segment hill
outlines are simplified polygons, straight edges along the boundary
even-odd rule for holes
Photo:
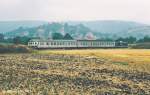
[[[52,34],[55,33],[59,33],[63,35],[63,36],[68,33],[69,34],[74,38],[79,39],[83,38],[82,39],[86,38],[86,36],[91,35],[96,35],[91,33],[95,33],[92,30],[87,27],[86,27],[83,25],[82,24],[76,25],[72,26],[74,25],[69,25],[66,23],[67,24],[55,23],[50,23],[48,24],[44,24],[37,27],[27,28],[24,27],[20,27],[12,31],[5,33],[5,36],[8,37],[24,36],[33,37],[48,38],[52,38]]]
[[[124,31],[130,28],[137,27],[145,26],[145,24],[138,23],[129,21],[125,21],[113,20],[103,20],[99,21],[87,21],[81,22],[83,21],[79,22],[68,22],[69,24],[74,25],[78,24],[82,24],[90,28],[95,31],[100,32],[110,33],[114,33]]]
[[[35,27],[46,23],[48,22],[42,21],[0,21],[0,33],[5,33],[11,31],[20,27]]]
[[[105,35],[103,36],[112,37],[118,37],[133,36],[139,38],[140,38],[146,35],[150,35],[150,29],[149,25],[139,23],[135,22],[127,21],[109,20],[103,20],[101,21],[93,21],[81,22],[83,21],[79,22],[67,22],[71,25],[82,24],[94,31],[97,32],[97,35],[101,35],[98,33],[101,33]]]
[[[129,21],[125,21],[109,20],[105,20],[103,21],[79,21],[75,22],[71,21],[59,23],[52,23],[46,24],[49,22],[39,21],[24,21],[8,23],[0,25],[0,31],[3,31],[7,37],[22,36],[37,37],[41,36],[45,38],[49,38],[50,37],[52,33],[57,32],[64,34],[67,33],[71,34],[72,37],[79,39],[83,39],[89,37],[89,36],[93,38],[93,39],[97,38],[98,39],[111,38],[115,39],[121,37],[126,37],[133,36],[139,39],[139,38],[143,38],[145,36],[150,36],[150,26],[145,24],[138,23]]]

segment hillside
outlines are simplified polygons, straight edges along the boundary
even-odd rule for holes
[[[150,35],[150,29],[149,25],[138,23],[129,21],[125,21],[109,20],[104,20],[100,21],[93,21],[81,22],[83,21],[79,22],[67,22],[71,25],[82,24],[94,31],[97,32],[97,35],[100,36],[99,32],[100,33],[104,34],[104,36],[113,37],[118,37],[133,36],[139,38],[140,38],[146,35]]]
[[[47,38],[51,38],[53,33],[59,33],[63,35],[66,35],[64,34],[69,33],[73,38],[80,39],[82,38],[83,39],[89,36],[94,37],[93,35],[96,35],[92,33],[95,33],[91,31],[92,30],[88,28],[81,24],[73,26],[72,25],[68,25],[66,22],[66,24],[56,23],[51,23],[47,24],[41,25],[37,27],[28,28],[22,27],[20,27],[12,31],[5,33],[5,36],[8,37],[24,36],[33,37]]]
[[[39,21],[29,21],[11,22],[12,23],[7,22],[3,22],[3,24],[0,23],[0,31],[3,31],[7,37],[21,36],[38,37],[40,36],[48,38],[51,36],[51,33],[58,32],[63,34],[68,33],[75,38],[79,39],[83,39],[89,37],[100,39],[105,38],[115,38],[133,36],[138,38],[142,38],[145,36],[150,36],[150,26],[143,24],[134,22],[126,21],[109,20],[106,20],[102,21],[90,21],[76,22],[72,22],[54,23],[46,24],[49,22]]]
[[[48,22],[42,21],[0,21],[0,33],[3,33],[11,31],[20,27],[35,27],[46,23]]]
[[[79,22],[67,22],[72,25],[80,24],[80,23],[88,27],[93,30],[98,32],[109,33],[113,33],[122,32],[129,29],[130,28],[136,27],[140,27],[145,26],[145,24],[137,23],[136,22],[124,21],[110,20],[103,20],[99,21],[87,21],[81,22],[83,21]]]

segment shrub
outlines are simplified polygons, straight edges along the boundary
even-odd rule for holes
[[[150,43],[148,42],[146,43],[138,43],[134,45],[130,46],[131,48],[138,49],[150,49]]]
[[[33,50],[24,45],[0,45],[0,53],[28,53],[32,51]]]

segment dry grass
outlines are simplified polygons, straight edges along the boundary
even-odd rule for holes
[[[95,50],[95,49],[93,50],[64,50],[66,51],[62,50],[47,50],[41,51],[38,53],[45,54],[61,54],[72,55],[89,56],[93,56],[101,58],[109,59],[110,63],[116,63],[114,62],[118,63],[122,62],[123,63],[128,63],[127,69],[130,69],[128,68],[139,70],[139,71],[150,72],[150,50],[146,49],[99,49]],[[125,69],[125,67],[122,68]]]
[[[150,64],[149,66],[150,60],[150,50],[146,50],[114,49],[96,49],[94,50],[45,50],[39,51],[35,53],[29,54],[0,54],[0,94],[5,95],[46,95],[149,95],[150,93]]]

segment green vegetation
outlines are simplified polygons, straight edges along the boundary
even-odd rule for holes
[[[68,40],[73,40],[73,36],[72,38],[71,35],[68,33],[64,35],[66,36],[63,37],[63,39]]]
[[[13,43],[16,44],[20,44],[27,45],[29,41],[31,38],[25,36],[23,37],[18,37],[20,36],[13,38]]]
[[[52,35],[52,39],[56,40],[61,39],[63,39],[63,35],[60,33],[53,33]]]
[[[31,49],[26,46],[22,45],[18,45],[6,44],[0,44],[0,51],[1,55],[3,53],[27,53],[32,52],[32,49]]]
[[[73,40],[73,36],[72,38],[71,35],[68,33],[67,32],[64,36],[60,33],[53,33],[52,35],[52,39],[57,40],[63,40],[61,39],[66,40]]]
[[[136,42],[141,43],[150,42],[150,37],[148,36],[146,36],[142,39],[140,39]]]
[[[9,38],[12,37],[22,36],[26,36],[32,38],[32,37],[36,37],[51,38],[52,34],[54,37],[54,38],[58,39],[62,39],[63,38],[62,35],[63,30],[65,35],[66,34],[69,33],[70,36],[66,36],[68,37],[72,36],[73,38],[77,37],[76,38],[80,37],[78,36],[81,35],[85,36],[88,32],[92,32],[92,30],[88,28],[81,24],[77,25],[73,25],[75,26],[71,25],[65,24],[64,25],[60,23],[53,23],[49,24],[45,24],[37,27],[27,28],[23,27],[19,27],[18,29],[5,33],[5,36]],[[59,36],[54,36],[57,35]]]
[[[130,36],[130,37],[123,38],[121,37],[116,40],[117,41],[122,41],[126,42],[130,44],[136,43],[137,39],[134,37]]]
[[[131,45],[130,44],[130,48],[137,49],[150,49],[150,42],[147,42],[143,43],[139,43]]]
[[[4,35],[2,34],[0,34],[0,42],[4,40]]]
[[[0,45],[6,45],[4,46],[9,45],[13,45],[13,43],[12,43],[0,42]]]

